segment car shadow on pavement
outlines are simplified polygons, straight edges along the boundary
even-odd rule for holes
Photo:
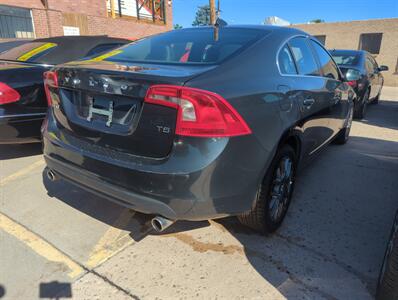
[[[378,104],[368,104],[366,115],[364,119],[360,120],[360,122],[369,125],[398,130],[398,101],[384,100],[380,100]]]
[[[41,143],[33,143],[29,144],[0,144],[0,161],[3,160],[13,159],[23,157],[39,155],[42,153],[42,147]]]
[[[154,216],[141,213],[130,210],[132,217],[130,221],[126,222],[118,222],[118,220],[125,210],[129,210],[106,199],[101,198],[69,183],[69,182],[62,180],[51,182],[47,177],[44,169],[42,173],[43,183],[49,196],[57,199],[63,202],[77,210],[89,216],[113,227],[130,232],[132,239],[137,242],[144,238],[148,233],[152,231],[151,220]],[[178,222],[178,231],[184,231],[205,226],[209,226],[209,222]],[[173,225],[168,232],[171,233],[176,230]]]

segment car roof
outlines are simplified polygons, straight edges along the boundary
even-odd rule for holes
[[[84,36],[85,35],[82,36],[60,36],[45,38],[41,38],[33,40],[33,42],[52,42],[60,44],[66,43],[77,42],[85,44],[99,44],[104,42],[130,42],[132,41],[126,39],[110,37],[106,35]]]
[[[227,26],[222,26],[219,28],[234,29],[251,29],[262,30],[270,32],[281,32],[295,34],[303,34],[309,36],[311,35],[299,29],[285,26],[263,25],[225,25]],[[196,27],[192,27],[180,29],[178,30],[201,30],[205,29],[214,28],[213,26],[200,26]]]

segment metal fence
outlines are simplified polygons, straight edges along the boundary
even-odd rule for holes
[[[0,38],[34,38],[34,33],[32,20],[31,13],[29,9],[18,8],[2,5],[0,5]]]

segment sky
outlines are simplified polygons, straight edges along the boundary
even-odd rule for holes
[[[292,23],[305,23],[314,19],[322,19],[327,22],[340,21],[361,20],[398,17],[398,0],[220,0],[221,10],[221,18],[225,20],[229,24],[261,24],[266,17],[271,16],[277,16]],[[198,6],[208,4],[209,0],[172,0],[173,6],[173,23],[182,25],[184,27],[190,27],[195,17],[196,11]]]

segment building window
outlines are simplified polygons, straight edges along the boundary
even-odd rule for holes
[[[128,19],[135,19],[157,23],[166,23],[166,13],[165,0],[106,0],[107,4],[108,16],[123,18]]]
[[[33,38],[34,36],[32,19],[30,10],[28,9],[18,8],[4,5],[0,5],[0,38]]]
[[[359,50],[364,50],[369,52],[372,54],[379,54],[381,46],[382,37],[383,33],[367,33],[365,34],[361,34],[360,37],[359,46]]]
[[[314,37],[323,45],[325,46],[326,42],[326,35],[315,35]]]

